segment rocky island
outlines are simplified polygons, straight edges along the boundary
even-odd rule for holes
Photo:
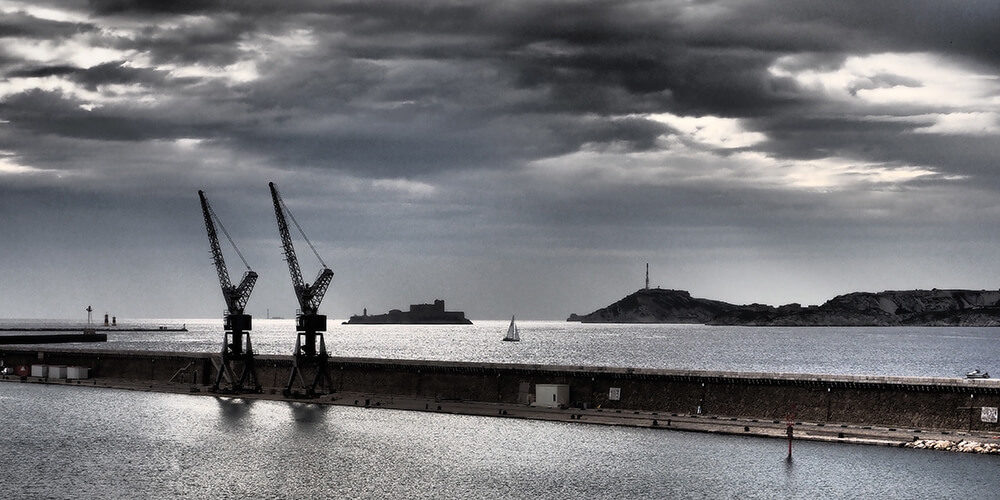
[[[473,324],[465,316],[463,311],[445,311],[444,300],[436,300],[431,304],[411,304],[407,313],[397,309],[390,310],[387,314],[368,315],[366,308],[362,315],[353,315],[344,324]]]
[[[566,320],[590,323],[688,323],[718,325],[775,326],[1000,326],[1000,290],[979,290],[943,289],[870,292],[856,292],[837,296],[821,305],[804,306],[794,303],[776,307],[762,304],[736,305],[714,300],[692,297],[688,291],[664,289],[642,289],[606,307],[582,316],[573,314]]]
[[[583,316],[571,314],[567,321],[578,321],[588,323],[682,323],[704,324],[723,314],[735,311],[738,306],[719,301],[691,297],[689,292],[683,290],[657,289],[642,289],[608,306]]]

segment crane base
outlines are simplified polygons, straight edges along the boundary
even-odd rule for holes
[[[221,358],[222,362],[212,388],[213,392],[229,394],[250,393],[261,393],[262,389],[256,369],[254,356],[249,332],[233,331],[227,331],[224,336]]]
[[[329,373],[328,361],[329,357],[325,347],[323,332],[304,332],[300,331],[297,338],[296,347],[293,357],[293,365],[286,388],[283,393],[286,397],[301,396],[312,398],[334,391],[332,379]],[[303,349],[304,339],[306,346],[315,346],[317,335],[319,349]],[[297,382],[302,392],[293,390]],[[311,377],[307,376],[308,371]]]

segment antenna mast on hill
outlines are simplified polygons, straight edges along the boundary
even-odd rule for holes
[[[649,265],[650,264],[646,263],[646,267],[645,286],[645,290],[649,290]]]

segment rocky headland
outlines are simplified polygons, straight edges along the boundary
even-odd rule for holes
[[[591,323],[695,323],[717,325],[776,326],[1000,326],[1000,290],[910,290],[874,292],[856,292],[837,296],[821,305],[803,306],[795,303],[775,307],[763,304],[736,305],[714,300],[691,297],[688,291],[663,289],[642,289],[606,307],[585,315],[572,314],[567,320]]]
[[[739,307],[725,302],[691,297],[690,293],[683,290],[661,289],[642,289],[606,307],[582,316],[571,314],[567,321],[578,321],[588,323],[687,323],[702,324],[710,322],[715,318],[735,312]]]

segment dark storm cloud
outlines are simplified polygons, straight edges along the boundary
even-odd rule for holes
[[[101,85],[118,84],[140,84],[154,88],[165,84],[167,79],[165,72],[144,68],[137,68],[126,66],[123,61],[100,64],[86,68],[67,65],[29,66],[7,72],[10,78],[42,78],[52,76],[66,76],[71,80],[82,84],[86,89],[94,91]],[[184,79],[173,79],[172,84],[183,83]]]
[[[141,0],[89,0],[89,4],[97,14],[108,15],[130,13],[137,14],[187,14],[217,10],[230,2],[218,1],[180,0],[176,1]]]
[[[210,134],[216,129],[210,121],[199,123],[177,122],[152,115],[121,118],[130,111],[126,109],[108,109],[98,108],[92,111],[86,111],[79,106],[82,102],[64,96],[58,92],[29,91],[9,98],[0,104],[0,115],[22,130],[45,134],[54,134],[66,137],[113,141],[139,141],[157,139],[170,139]]]
[[[91,32],[96,29],[94,25],[87,23],[77,23],[40,19],[22,12],[14,12],[12,13],[4,13],[0,20],[0,37],[21,37],[42,40],[60,39],[83,33]]]
[[[101,16],[141,24],[148,15],[152,21],[130,35],[114,34],[96,38],[119,50],[143,53],[155,64],[198,64],[204,67],[222,67],[256,56],[261,37],[281,37],[296,29],[307,29],[313,46],[282,59],[259,62],[259,78],[225,88],[198,78],[110,62],[79,70],[67,65],[17,66],[6,72],[9,77],[65,76],[95,92],[105,84],[139,84],[155,92],[175,93],[191,105],[166,112],[154,105],[143,107],[106,105],[87,113],[72,108],[85,103],[58,91],[10,97],[2,104],[6,119],[36,132],[135,140],[196,136],[222,141],[280,163],[351,170],[363,175],[411,175],[451,169],[497,167],[573,152],[585,144],[614,144],[635,151],[649,150],[666,127],[638,116],[624,120],[620,116],[663,112],[745,118],[771,139],[760,148],[793,158],[816,158],[836,152],[868,157],[867,144],[899,140],[907,125],[896,123],[867,123],[855,113],[828,114],[823,99],[768,71],[779,57],[795,54],[787,69],[835,69],[848,54],[922,48],[989,63],[992,57],[986,33],[998,9],[991,4],[922,2],[802,2],[792,8],[771,2],[652,3],[648,2],[509,2],[486,5],[469,3],[353,2],[331,3],[292,2],[279,8],[268,2],[91,2],[94,24],[102,23]],[[48,22],[21,13],[5,21],[13,34],[58,29],[58,37],[78,32],[77,24]],[[851,91],[920,83],[888,72],[856,83]],[[176,18],[176,14],[206,15],[198,18]],[[342,125],[324,123],[338,116]]]
[[[238,60],[240,53],[237,44],[249,33],[260,28],[259,24],[266,24],[266,20],[254,20],[231,14],[214,14],[210,21],[181,27],[170,27],[150,26],[143,30],[133,39],[121,39],[115,45],[121,48],[137,50],[149,53],[153,61],[160,64],[176,62],[212,65],[228,65]]]
[[[811,114],[819,98],[799,89],[794,81],[769,74],[768,69],[781,55],[806,54],[799,63],[812,68],[835,67],[849,53],[924,48],[988,62],[996,55],[983,48],[994,35],[987,33],[998,11],[992,3],[890,2],[803,2],[792,8],[772,2],[706,2],[697,4],[634,2],[509,2],[486,5],[469,3],[355,2],[329,3],[292,2],[279,8],[267,2],[90,2],[94,15],[139,21],[152,13],[162,20],[137,31],[133,37],[114,36],[110,46],[147,53],[153,62],[226,66],[248,56],[241,46],[258,35],[281,36],[294,27],[309,29],[317,44],[316,52],[293,54],[288,62],[259,68],[262,76],[224,96],[184,89],[192,82],[179,78],[167,82],[156,72],[106,64],[74,76],[92,89],[103,83],[140,83],[154,87],[169,83],[194,99],[238,98],[246,113],[259,116],[248,124],[240,115],[232,124],[218,116],[212,137],[228,137],[235,144],[285,162],[331,165],[383,174],[397,166],[403,172],[509,164],[511,148],[523,152],[514,159],[541,158],[574,150],[584,143],[617,142],[646,150],[660,125],[634,118],[629,126],[609,120],[597,125],[593,118],[668,111],[677,114],[755,118],[763,133],[776,132],[772,151],[808,158],[847,146],[821,129],[800,143],[782,144],[781,123]],[[133,108],[120,115],[106,108],[88,134],[98,135],[104,126],[117,138],[123,130],[146,127],[150,120]],[[357,130],[309,130],[307,117],[326,115],[367,122]],[[860,84],[853,90],[919,83],[885,73]],[[400,60],[438,62],[429,78],[421,68],[392,72]],[[16,69],[9,76],[40,76],[66,67]],[[828,118],[833,130],[858,124],[856,117]],[[175,14],[212,14],[195,22],[169,22]],[[23,15],[10,21],[11,27],[39,24]],[[369,107],[407,101],[407,105],[392,109]],[[501,142],[517,140],[517,148],[502,147]],[[585,120],[563,119],[576,115],[592,116]],[[886,125],[888,133],[899,129],[899,125]],[[502,131],[489,124],[503,121]]]
[[[146,68],[138,68],[126,66],[123,62],[117,61],[97,65],[74,72],[72,80],[80,83],[89,90],[97,90],[100,85],[118,84],[122,85],[135,84],[140,84],[154,89],[168,84],[168,79],[165,72]],[[185,79],[171,79],[170,85],[185,84]],[[192,78],[187,82],[194,83]]]
[[[10,71],[6,74],[12,78],[41,78],[49,76],[53,76],[68,75],[80,72],[82,68],[66,65],[54,65],[52,66],[47,66],[29,67]]]

